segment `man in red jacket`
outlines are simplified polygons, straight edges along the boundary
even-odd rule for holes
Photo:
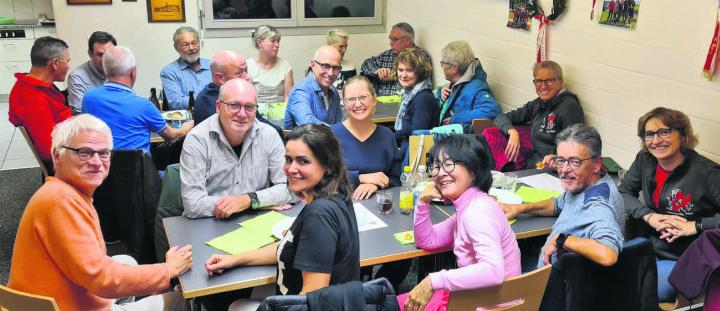
[[[31,67],[29,73],[15,73],[17,81],[10,92],[9,103],[9,121],[16,126],[25,126],[34,143],[34,147],[45,162],[48,168],[53,168],[50,153],[51,133],[55,125],[71,116],[71,111],[65,104],[65,96],[52,84],[56,81],[60,82],[64,81],[69,68],[69,55],[68,46],[63,40],[47,36],[36,39],[31,50]]]

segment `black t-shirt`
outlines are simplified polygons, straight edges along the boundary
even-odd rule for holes
[[[304,208],[293,223],[281,241],[278,247],[278,264],[277,287],[278,293],[294,295],[299,294],[303,287],[302,271],[310,272],[331,273],[330,285],[360,280],[359,245],[359,235],[354,210],[351,202],[347,202],[337,197],[328,198],[317,198]]]

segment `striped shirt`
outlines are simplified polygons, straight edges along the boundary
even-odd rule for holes
[[[255,191],[262,207],[292,202],[293,198],[287,187],[287,180],[283,170],[285,152],[281,138],[273,128],[255,119],[242,145],[242,150],[239,157],[235,154],[220,125],[218,114],[215,114],[193,128],[185,139],[180,160],[181,194],[184,208],[183,215],[190,218],[211,217],[216,203],[223,196],[244,194]]]

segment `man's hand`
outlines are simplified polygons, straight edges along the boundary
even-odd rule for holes
[[[409,311],[423,311],[425,307],[431,298],[433,294],[432,284],[431,283],[430,276],[427,276],[411,290],[408,295],[408,298],[405,303],[404,310]]]
[[[380,68],[376,70],[375,73],[378,78],[383,81],[393,81],[392,72],[390,68]]]
[[[181,275],[187,271],[192,267],[192,245],[187,245],[179,249],[176,245],[172,247],[166,252],[166,264],[171,278],[177,277]]]
[[[549,264],[553,264],[551,262],[551,256],[557,252],[556,240],[558,237],[557,233],[556,235],[551,238],[545,245],[543,251],[543,262],[545,265]]]
[[[450,86],[446,86],[442,88],[440,93],[441,97],[441,98],[444,102],[449,97],[451,90]]]
[[[543,159],[541,163],[542,168],[538,168],[538,169],[551,168],[555,169],[554,163],[554,159],[557,157],[554,155],[546,155]]]
[[[669,243],[673,242],[678,238],[684,236],[692,236],[698,234],[695,225],[695,221],[680,221],[676,219],[669,219],[662,222],[662,224],[658,230],[661,234],[660,238],[665,240]]]
[[[249,195],[245,194],[238,196],[225,196],[219,199],[215,205],[213,213],[215,217],[220,219],[229,217],[233,214],[244,210],[250,207],[251,200]]]
[[[372,184],[376,185],[380,188],[385,188],[389,186],[389,178],[382,172],[374,172],[376,173],[361,174],[358,176],[361,184]]]
[[[644,216],[643,215],[643,219],[654,229],[659,232],[665,228],[663,223],[670,220],[674,220],[682,222],[687,222],[687,219],[679,216],[673,215],[668,215],[655,213],[651,213]]]
[[[353,194],[352,199],[357,200],[364,200],[369,198],[378,190],[378,186],[374,184],[367,184],[363,183],[358,186],[355,190]]]
[[[519,154],[520,149],[519,134],[517,130],[513,128],[508,130],[508,143],[506,147],[505,154],[509,162],[515,162]]]
[[[499,206],[500,205],[504,212],[508,220],[514,219],[518,217],[518,215],[522,213],[521,206],[520,204],[506,204],[498,201]]]
[[[194,126],[194,120],[190,120],[183,123],[180,129],[183,132],[181,133],[187,134]]]

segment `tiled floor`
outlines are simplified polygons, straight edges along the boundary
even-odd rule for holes
[[[37,162],[32,153],[26,141],[23,136],[8,120],[8,103],[0,103],[0,170],[23,168],[38,167]]]

